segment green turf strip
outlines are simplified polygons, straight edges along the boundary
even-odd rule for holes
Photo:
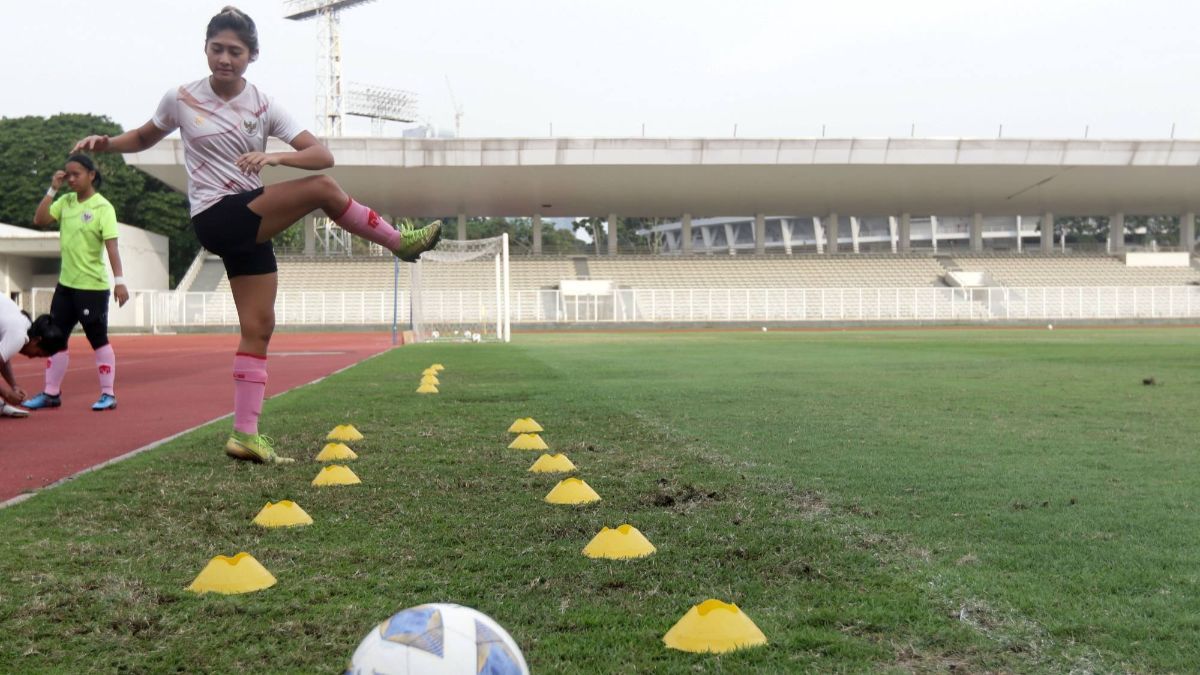
[[[515,344],[410,346],[268,403],[263,430],[302,460],[291,466],[261,467],[232,463],[219,452],[226,421],[1,511],[0,672],[338,672],[370,626],[403,607],[434,601],[472,605],[499,620],[521,645],[534,672],[735,672],[927,670],[1187,670],[1200,660],[1195,555],[1196,510],[1195,331],[1163,330],[518,335]],[[736,602],[768,636],[770,646],[717,657],[665,650],[660,637],[689,607],[709,597]],[[507,426],[518,416],[536,417],[552,450],[567,453],[604,501],[588,507],[550,506],[540,500],[557,480],[524,472],[538,454],[508,450]],[[197,597],[183,589],[213,555],[249,551],[280,580],[274,588],[250,595]],[[348,488],[311,488],[325,431],[348,420],[366,434],[352,467],[365,484]],[[586,559],[579,551],[603,525],[636,525],[660,550],[643,561],[611,562]],[[292,498],[315,518],[314,527],[263,531],[249,523],[263,503]],[[446,364],[438,396],[414,395],[421,370],[436,360]]]

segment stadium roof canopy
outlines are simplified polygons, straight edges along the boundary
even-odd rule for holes
[[[1051,212],[1057,215],[1166,214],[1200,210],[1200,141],[1149,140],[911,139],[662,139],[637,138],[451,139],[335,138],[327,142],[338,162],[329,172],[357,199],[393,216],[573,216],[617,214],[625,216],[729,216],[753,214],[1020,214]],[[179,190],[186,190],[181,141],[172,138],[149,150],[129,157],[130,163]],[[268,168],[264,175],[268,183],[305,174],[288,168]]]

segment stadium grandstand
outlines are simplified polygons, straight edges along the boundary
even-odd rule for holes
[[[351,193],[391,214],[449,218],[449,237],[465,238],[467,217],[520,216],[533,221],[531,244],[506,255],[503,278],[491,256],[455,263],[423,263],[419,287],[414,288],[415,271],[385,256],[354,254],[311,220],[305,223],[304,249],[280,258],[279,325],[384,325],[414,322],[412,293],[421,293],[420,311],[452,323],[460,316],[491,323],[504,313],[516,325],[576,323],[778,323],[881,321],[1155,320],[1200,318],[1200,273],[1194,265],[1196,182],[1200,177],[1200,142],[994,139],[459,139],[330,138],[326,140],[340,162],[331,172]],[[174,291],[142,287],[140,328],[163,330],[235,325],[236,314],[220,260],[201,253]],[[658,224],[642,229],[641,256],[619,248],[615,226],[600,230],[595,255],[547,254],[541,247],[541,221],[581,214],[614,224],[620,216],[655,217]],[[131,164],[180,190],[186,185],[177,139],[130,157]],[[1102,217],[1107,233],[1088,243],[1070,240],[1060,218]],[[1170,217],[1179,235],[1168,243],[1130,225],[1135,216]],[[267,173],[268,182],[299,175],[282,167]]]

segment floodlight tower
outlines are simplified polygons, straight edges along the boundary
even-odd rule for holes
[[[326,138],[341,137],[343,130],[344,115],[357,115],[371,119],[373,133],[381,136],[384,120],[411,122],[416,118],[416,95],[407,91],[354,84],[343,89],[339,12],[374,0],[285,0],[285,18],[298,21],[316,18],[318,26],[318,53],[316,99],[316,133]],[[314,232],[323,233],[323,245],[327,253],[342,251],[350,255],[353,242],[349,233],[335,226],[327,218],[316,218],[312,224]]]
[[[295,20],[316,19],[318,26],[318,39],[317,96],[316,105],[318,134],[327,137],[341,136],[342,131],[343,102],[339,11],[363,4],[374,0],[285,0],[285,18]]]
[[[381,135],[384,121],[413,122],[417,118],[416,105],[417,97],[415,93],[408,91],[355,83],[350,83],[345,101],[344,114],[365,117],[371,119],[373,135]]]

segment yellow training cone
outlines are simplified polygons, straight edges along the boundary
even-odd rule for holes
[[[365,437],[352,425],[338,425],[328,434],[326,440],[335,441],[356,441],[361,440]]]
[[[289,500],[283,500],[275,503],[268,502],[254,519],[253,523],[263,527],[285,527],[309,525],[313,524],[313,520],[300,506]]]
[[[350,460],[357,459],[359,456],[343,443],[328,443],[323,448],[321,452],[316,456],[315,460],[321,462],[340,460]]]
[[[241,552],[232,557],[228,557],[221,555],[214,557],[186,589],[196,593],[214,592],[225,594],[235,594],[253,592],[273,586],[276,582],[276,578],[252,556],[245,552]]]
[[[439,371],[432,368],[428,368],[422,371],[422,376],[437,376]]]
[[[576,471],[576,466],[563,454],[558,454],[552,455],[546,454],[542,454],[528,470],[529,472],[540,473],[562,473]]]
[[[545,430],[532,418],[519,418],[513,422],[507,431],[514,433],[538,433]]]
[[[424,394],[438,394],[439,392],[437,387],[431,384],[421,384],[415,393]]]
[[[440,363],[435,363],[430,366],[430,368],[435,370],[439,372],[445,369],[444,365]]]
[[[656,549],[650,541],[636,528],[628,524],[623,524],[614,529],[604,527],[588,544],[582,551],[585,556],[592,558],[623,559],[644,557],[655,553]]]
[[[736,606],[713,598],[695,606],[664,635],[663,642],[667,647],[684,651],[720,653],[767,644],[767,639],[751,619]]]
[[[420,384],[425,385],[427,384],[436,386],[440,385],[440,381],[436,376],[430,375],[426,375],[421,378]]]
[[[548,445],[543,441],[539,435],[530,433],[522,433],[508,446],[510,449],[527,450],[549,450]]]
[[[585,482],[578,478],[568,478],[559,482],[544,498],[546,502],[554,504],[582,504],[600,501],[601,497]]]
[[[354,472],[347,467],[339,465],[325,466],[312,481],[312,485],[317,486],[325,486],[348,485],[359,484],[361,481]]]

